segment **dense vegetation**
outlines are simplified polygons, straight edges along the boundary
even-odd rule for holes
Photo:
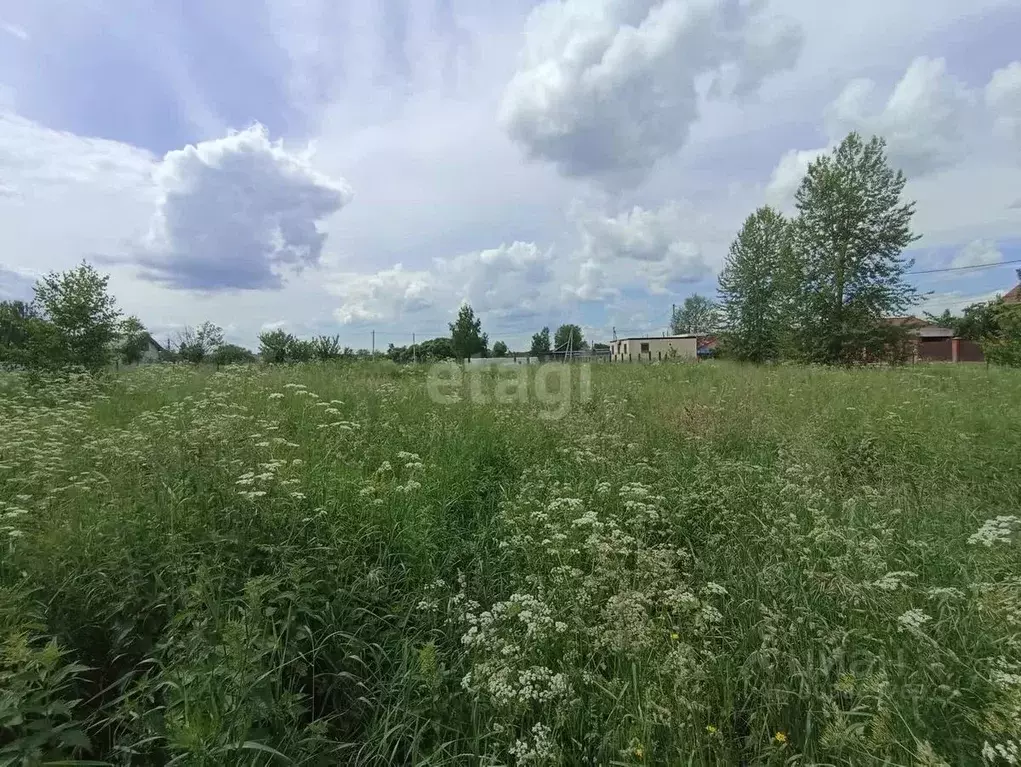
[[[29,386],[19,373],[0,377],[0,763],[78,758],[117,764],[777,764],[974,764],[1016,753],[1021,734],[1021,552],[1015,539],[1021,495],[1021,380],[1009,369],[964,366],[879,370],[703,365],[595,365],[587,402],[574,365],[575,398],[567,418],[548,420],[549,404],[435,403],[421,367],[355,362],[282,367],[152,366],[105,380],[85,376]],[[496,391],[487,378],[474,391]]]

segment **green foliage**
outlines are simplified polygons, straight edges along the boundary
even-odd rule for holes
[[[211,359],[212,355],[224,344],[223,329],[209,321],[205,321],[196,328],[187,327],[179,333],[177,353],[181,360],[197,364]]]
[[[254,363],[258,359],[255,354],[248,349],[238,345],[232,344],[224,344],[212,352],[211,361],[219,365],[242,364]]]
[[[460,307],[456,320],[449,325],[451,333],[451,343],[454,356],[458,359],[470,358],[474,355],[486,356],[488,352],[488,336],[481,332],[481,320],[477,318],[470,304],[464,304]]]
[[[533,334],[531,342],[530,353],[533,356],[548,354],[551,349],[550,331],[548,327],[544,327],[537,333]]]
[[[722,302],[721,314],[725,330],[723,345],[727,355],[739,360],[758,362],[776,359],[785,349],[785,341],[791,329],[791,305],[797,279],[791,247],[789,222],[772,207],[761,207],[747,218],[735,241],[731,244],[724,268],[719,278],[719,292]]]
[[[987,333],[981,340],[982,349],[987,361],[995,364],[1013,367],[1021,367],[1021,304],[1008,304],[1001,300],[990,303],[991,318]]]
[[[56,332],[42,331],[45,337],[38,347],[48,349],[53,356],[48,366],[71,365],[97,370],[105,366],[111,359],[112,345],[117,333],[120,314],[114,298],[107,292],[109,276],[100,274],[90,265],[84,262],[79,267],[62,273],[50,272],[35,285],[35,303],[45,320],[51,323]]]
[[[390,344],[386,354],[387,358],[397,363],[430,362],[441,361],[455,358],[450,338],[441,337],[408,346],[397,346]]]
[[[282,364],[291,360],[291,348],[296,340],[294,336],[281,329],[271,330],[259,334],[259,355],[264,362],[272,364]]]
[[[326,361],[335,360],[347,355],[348,350],[341,347],[338,335],[332,336],[321,335],[312,340],[314,358],[324,362]]]
[[[903,272],[911,265],[899,259],[903,249],[918,238],[909,230],[915,204],[901,200],[906,180],[902,172],[891,170],[886,161],[884,140],[875,136],[866,144],[857,133],[850,134],[831,155],[825,155],[811,163],[796,195],[798,216],[793,226],[793,245],[801,276],[795,300],[798,348],[805,359],[812,362],[848,364],[863,359],[863,353],[886,316],[899,315],[918,298],[915,289],[906,283]]]
[[[998,329],[998,323],[997,310],[1002,301],[992,301],[990,302],[982,302],[970,305],[963,310],[963,315],[953,327],[956,335],[969,340],[978,341],[986,337],[995,335]]]
[[[31,365],[30,346],[33,340],[37,340],[40,333],[40,319],[33,305],[22,301],[2,301],[0,305],[0,366],[26,367]]]
[[[297,363],[309,362],[317,358],[317,351],[318,347],[315,341],[300,339],[293,339],[288,349],[288,355],[289,361]]]
[[[366,361],[349,365],[199,367],[146,365],[115,377],[65,376],[28,388],[21,373],[0,376],[0,763],[220,764],[546,764],[779,765],[978,764],[984,746],[1021,740],[1017,685],[1021,521],[1003,503],[1021,494],[1021,380],[1014,370],[961,365],[872,370],[700,365],[593,365],[590,402],[575,400],[564,420],[550,423],[540,402],[438,404],[429,395],[424,370]]]
[[[573,351],[585,348],[586,344],[584,338],[581,328],[575,324],[562,324],[557,330],[554,336],[554,349],[558,351],[565,351],[569,349]]]
[[[140,319],[133,315],[122,320],[119,330],[120,334],[119,352],[121,360],[126,364],[137,364],[142,358],[145,351],[148,347],[150,337]]]
[[[675,308],[671,318],[670,331],[674,334],[692,334],[705,335],[713,333],[719,329],[720,319],[720,308],[715,302],[708,298],[696,293],[686,298],[681,307]]]
[[[41,637],[36,630],[39,622],[35,607],[23,594],[0,583],[0,765],[38,764],[90,749],[91,744],[76,716],[81,702],[73,697],[76,689],[89,669],[68,659],[68,650],[60,648],[55,639]]]
[[[506,357],[508,353],[508,348],[506,344],[502,341],[498,341],[494,343],[492,351],[494,357]]]

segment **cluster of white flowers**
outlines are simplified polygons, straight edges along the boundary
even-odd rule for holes
[[[421,457],[415,453],[404,451],[399,451],[397,457],[399,461],[403,461],[406,469],[411,470],[419,470],[424,468]]]
[[[555,763],[559,762],[559,753],[550,727],[542,723],[536,723],[531,728],[530,735],[523,738],[516,739],[514,744],[509,747],[508,751],[520,765]]]
[[[28,514],[28,510],[18,507],[9,505],[0,500],[0,533],[6,534],[8,538],[18,538],[23,536],[24,532],[17,523],[19,518]],[[19,499],[25,497],[18,495]]]
[[[1021,518],[1011,515],[1003,515],[986,520],[977,532],[968,537],[968,544],[979,544],[990,547],[998,543],[1010,543],[1013,539],[1014,534],[1021,526]]]
[[[898,616],[897,621],[901,630],[916,631],[920,631],[925,624],[932,620],[932,616],[928,615],[919,609],[910,609]]]
[[[926,595],[931,599],[942,601],[959,601],[965,599],[966,595],[961,589],[954,587],[931,587],[926,590]]]
[[[889,591],[895,591],[899,589],[907,589],[908,585],[904,582],[908,579],[918,577],[916,573],[908,571],[895,571],[887,573],[871,584],[880,590]]]
[[[987,763],[992,765],[1004,763],[1008,765],[1018,765],[1021,761],[1021,747],[1018,742],[1014,740],[1008,740],[1001,743],[993,744],[986,741],[983,746],[982,753],[983,760]]]

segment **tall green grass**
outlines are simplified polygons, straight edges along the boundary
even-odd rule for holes
[[[150,367],[105,380],[82,378],[37,386],[8,375],[0,396],[0,765],[76,760],[115,764],[960,764],[1003,763],[1021,741],[1021,550],[1014,538],[1021,495],[1021,378],[1009,371],[960,365],[878,370],[740,367],[720,364],[593,367],[590,400],[575,381],[567,417],[549,421],[547,405],[431,401],[424,368],[353,364],[221,371]]]

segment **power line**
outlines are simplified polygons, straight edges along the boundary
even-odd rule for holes
[[[907,272],[903,273],[906,275],[920,275],[956,271],[991,268],[1004,266],[1021,263],[1021,259],[1016,259],[1012,260],[966,266],[940,268]]]

